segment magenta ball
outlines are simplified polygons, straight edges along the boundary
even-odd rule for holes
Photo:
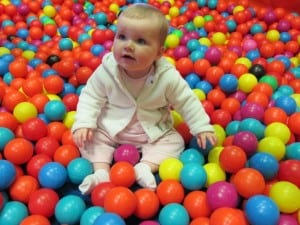
[[[159,223],[155,221],[151,220],[147,220],[149,221],[144,221],[139,224],[140,225],[159,225]]]
[[[278,224],[276,225],[299,225],[297,221],[293,216],[284,214],[281,214],[279,218]]]
[[[255,134],[249,131],[240,131],[234,135],[232,144],[237,146],[243,149],[247,155],[248,156],[249,156],[253,155],[256,151],[257,150],[258,142],[257,138]]]
[[[243,50],[247,52],[251,50],[253,50],[257,48],[257,42],[255,40],[251,39],[248,39],[244,41],[243,44]]]
[[[137,150],[136,146],[128,144],[122,144],[124,145],[120,145],[114,152],[114,159],[116,162],[123,161],[129,162],[130,164],[134,165],[138,162],[140,158],[140,154],[138,148]]]
[[[264,107],[256,103],[249,103],[251,102],[247,103],[243,106],[241,108],[241,115],[242,119],[251,118],[258,119],[256,120],[262,121],[264,117]]]
[[[239,198],[238,193],[234,185],[228,182],[224,181],[218,181],[218,182],[211,184],[208,188],[206,194],[207,192],[207,199],[208,203],[212,210],[223,207],[229,207],[233,208],[237,207],[237,206],[239,202]]]
[[[174,54],[173,52],[175,58],[177,59],[185,57],[188,57],[189,53],[190,53],[187,47],[182,45],[177,46],[174,50]]]
[[[222,56],[222,54],[220,50],[218,48],[214,47],[209,47],[205,53],[205,57],[210,63],[214,65],[218,64]]]

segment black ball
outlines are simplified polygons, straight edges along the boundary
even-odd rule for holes
[[[249,72],[251,73],[257,77],[258,78],[259,78],[265,75],[266,73],[266,72],[263,66],[259,64],[254,64],[250,67]]]
[[[51,55],[47,57],[46,62],[47,64],[51,66],[56,63],[60,61],[61,59],[59,56],[55,55]]]

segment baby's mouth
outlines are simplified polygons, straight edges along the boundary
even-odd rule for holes
[[[125,54],[121,57],[128,59],[135,60],[135,58],[130,55],[126,54]]]

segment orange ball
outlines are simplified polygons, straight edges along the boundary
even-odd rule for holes
[[[116,213],[117,214],[123,218],[127,218],[131,216],[135,212],[137,204],[137,200],[135,194],[129,189],[125,187],[119,186],[120,187],[115,187],[110,190],[105,196],[104,201],[104,209],[108,212]]]
[[[250,93],[247,97],[247,102],[251,103],[255,103],[262,106],[262,107],[267,108],[267,107],[269,103],[269,99],[267,95],[261,92],[256,91],[252,91],[252,93]]]
[[[28,216],[21,221],[20,225],[51,225],[50,221],[45,217],[41,215],[30,215]]]
[[[39,113],[43,113],[44,112],[44,108],[46,104],[47,102],[48,104],[49,99],[46,94],[40,93],[41,94],[36,94],[27,100],[30,102],[36,107]]]
[[[211,213],[211,209],[208,203],[207,199],[206,192],[202,191],[191,191],[193,192],[189,192],[184,199],[183,204],[185,208],[188,212],[191,218],[194,219],[200,217],[208,217]]]
[[[79,83],[77,84],[86,84],[87,81],[91,75],[92,75],[93,71],[92,69],[86,66],[81,66],[83,67],[78,68],[75,74],[77,82]]]
[[[277,72],[275,73],[283,74],[285,71],[285,66],[283,62],[279,60],[275,60],[273,61],[268,63],[267,66],[267,72]]]
[[[194,65],[194,69],[195,73],[202,77],[205,76],[205,75],[207,71],[211,66],[210,62],[206,59],[197,59],[199,60],[195,61]]]
[[[9,65],[9,71],[13,77],[17,78],[19,77],[23,78],[21,77],[26,77],[26,76],[28,72],[28,70],[27,63],[23,61],[19,60],[16,60],[12,61]]]
[[[248,73],[248,69],[246,65],[242,64],[234,64],[231,69],[231,73],[233,74],[238,78],[243,75],[243,74]]]
[[[240,108],[241,104],[238,100],[238,99],[231,97],[227,97],[229,98],[225,98],[223,102],[222,102],[220,107],[222,107],[220,108],[227,111],[232,115],[234,115]]]
[[[190,224],[191,225],[210,225],[210,219],[207,217],[199,217],[194,219],[193,219]]]
[[[78,148],[73,145],[61,145],[61,146],[57,148],[53,156],[54,161],[58,162],[65,166],[66,167],[73,159],[78,158],[80,157],[80,153],[78,149]]]
[[[8,142],[4,148],[4,155],[6,159],[15,164],[18,165],[24,164],[30,160],[33,154],[34,150],[33,144],[29,141],[23,138],[15,138]]]
[[[44,79],[44,87],[47,92],[51,94],[57,94],[63,91],[64,86],[64,82],[62,78],[60,76],[56,75],[51,75],[45,78]]]
[[[113,184],[117,186],[121,186],[129,188],[130,187],[133,185],[136,179],[136,178],[133,166],[131,163],[124,161],[118,161],[120,162],[116,162],[111,168],[110,173],[110,179]]]
[[[292,133],[297,134],[295,135],[300,135],[300,125],[299,127],[300,121],[300,112],[295,112],[297,113],[294,113],[289,117],[288,122],[288,126]]]
[[[10,187],[9,189],[9,193],[12,200],[19,201],[24,203],[27,204],[29,200],[31,194],[39,188],[39,183],[37,179],[29,175],[24,175],[19,177],[18,177]]]
[[[180,203],[183,201],[184,197],[184,189],[182,185],[179,181],[173,180],[164,180],[159,183],[156,190],[158,198],[159,198],[161,204],[164,205],[171,203]]]
[[[273,89],[272,86],[267,83],[263,82],[260,83],[260,82],[253,88],[253,92],[259,92],[263,93],[269,98],[271,97],[273,93]]]
[[[37,77],[33,77],[31,78],[27,78],[22,84],[22,89],[25,94],[30,97],[35,96],[33,95],[39,94],[43,92],[43,83],[42,78]]]
[[[134,213],[135,216],[141,219],[149,219],[155,216],[159,209],[160,203],[158,198],[154,191],[153,191],[149,189],[141,188],[143,189],[139,189],[133,193],[135,194],[137,201],[137,205],[135,210]]]
[[[227,207],[222,207],[217,209],[211,214],[210,221],[210,225],[248,225],[248,223],[245,216],[243,211],[238,209]]]
[[[264,192],[265,186],[265,181],[263,176],[260,172],[255,169],[251,168],[243,168],[233,175],[231,182],[234,184],[237,189],[238,193],[243,197],[245,198],[249,198],[252,196],[256,195],[261,194]]]
[[[224,71],[221,67],[217,66],[211,66],[211,67],[207,69],[205,77],[208,82],[215,86],[216,85],[219,83],[220,78],[224,75]]]
[[[183,77],[184,77],[188,74],[192,72],[193,72],[194,66],[194,64],[191,59],[187,57],[183,57],[176,61],[175,65],[177,70],[178,70]]]
[[[10,90],[9,92],[5,93],[3,97],[2,106],[8,111],[13,112],[14,109],[16,105],[27,100],[26,96],[22,93],[16,90]]]
[[[267,125],[274,122],[280,122],[284,124],[286,124],[287,120],[288,120],[288,116],[286,112],[282,109],[278,107],[269,107],[271,108],[267,108],[264,113],[264,120],[263,120],[265,125]]]
[[[17,120],[11,113],[7,112],[0,112],[0,127],[4,127],[9,129],[13,131],[15,131],[16,130],[18,126],[18,122]]]
[[[56,140],[61,141],[62,139],[62,137],[64,133],[68,128],[61,122],[53,121],[55,122],[50,122],[47,127],[48,129],[48,136],[50,137],[54,137]]]
[[[29,28],[29,36],[34,40],[40,40],[43,36],[43,32],[42,28],[35,26],[33,26]]]
[[[212,102],[215,107],[219,107],[226,98],[226,96],[222,90],[218,89],[212,89],[207,95],[207,100],[211,102]]]
[[[233,145],[227,145],[229,146],[225,146],[221,152],[219,158],[221,167],[227,172],[230,173],[235,173],[239,171],[241,169],[245,167],[247,160],[247,156],[244,150],[241,148],[237,146]]]

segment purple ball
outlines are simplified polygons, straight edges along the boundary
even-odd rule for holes
[[[124,145],[120,145],[114,152],[114,156],[113,154],[114,159],[116,162],[123,161],[129,162],[130,164],[134,165],[138,162],[140,158],[140,154],[138,149],[133,145],[129,144],[122,144]]]
[[[243,92],[238,90],[239,91],[237,91],[230,95],[230,97],[236,98],[240,103],[244,101],[247,97],[246,93]]]
[[[181,45],[177,46],[174,50],[174,54],[173,52],[175,58],[177,59],[185,57],[188,57],[189,53],[190,53],[188,48],[187,47],[183,45]]]
[[[218,181],[218,182],[211,184],[208,188],[206,193],[207,195],[207,199],[208,203],[212,210],[214,210],[223,207],[227,207],[236,208],[238,204],[239,200],[238,193],[234,185],[228,182],[224,181]]]
[[[291,215],[281,214],[279,218],[278,225],[298,225],[298,223],[296,219],[292,216]]]
[[[243,106],[241,108],[241,115],[242,119],[251,118],[253,118],[262,121],[264,117],[264,107],[256,103],[249,103],[251,102],[247,103]]]
[[[232,144],[237,146],[241,148],[245,151],[246,155],[249,156],[253,155],[257,150],[258,142],[257,138],[255,134],[249,131],[240,131],[234,135]]]
[[[291,27],[291,25],[289,21],[284,19],[283,19],[279,21],[277,25],[277,30],[280,32],[285,32],[289,31],[289,30]]]
[[[205,53],[205,57],[211,64],[216,65],[218,64],[221,58],[222,54],[220,50],[218,48],[214,47],[209,47]]]

